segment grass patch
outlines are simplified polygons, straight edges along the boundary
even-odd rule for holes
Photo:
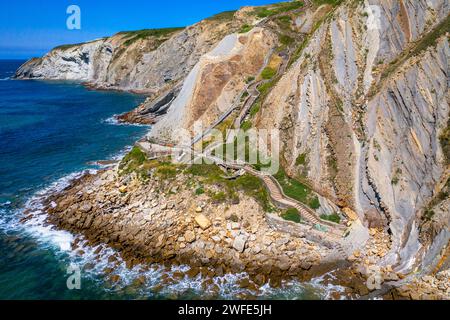
[[[212,16],[208,18],[206,18],[206,20],[211,21],[217,21],[222,22],[231,20],[234,18],[234,14],[238,11],[236,10],[232,10],[234,11],[225,11]]]
[[[195,195],[199,196],[200,195],[204,194],[205,192],[204,188],[202,187],[198,187],[195,191]]]
[[[450,31],[450,15],[439,24],[439,25],[416,42],[414,47],[410,50],[405,50],[403,54],[393,61],[387,65],[387,67],[383,69],[380,76],[380,80],[378,84],[372,87],[367,98],[371,98],[379,91],[382,86],[383,82],[388,78],[409,59],[412,57],[417,56],[430,47],[436,45],[437,41],[441,36]]]
[[[244,121],[241,126],[241,129],[245,131],[247,131],[252,128],[253,125],[251,121]]]
[[[259,113],[261,107],[261,103],[262,102],[258,101],[250,108],[250,113],[249,111],[250,117],[254,117],[255,115]]]
[[[291,209],[287,209],[283,214],[282,212],[281,216],[284,220],[291,221],[297,223],[301,223],[302,220],[300,214],[298,210],[294,208],[289,208]]]
[[[287,35],[280,35],[279,38],[280,43],[285,46],[290,46],[294,41],[295,40],[291,37]]]
[[[270,6],[258,7],[254,9],[253,14],[259,17],[260,18],[264,18],[268,17],[285,12],[301,8],[304,4],[300,1],[291,1],[289,2],[283,2],[271,5]]]
[[[267,95],[267,94],[274,85],[276,83],[272,81],[261,84],[258,88],[258,92],[259,90],[260,94],[264,96]]]
[[[215,165],[201,164],[194,164],[186,169],[186,172],[203,179],[202,183],[217,186],[222,191],[216,193],[209,194],[213,201],[217,202],[234,201],[238,199],[238,192],[240,191],[253,198],[259,203],[264,210],[269,212],[273,211],[273,207],[270,201],[270,197],[261,180],[256,177],[246,174],[233,180],[224,179],[224,172],[220,170],[220,168]]]
[[[433,210],[434,206],[435,207],[445,200],[450,196],[450,179],[448,179],[445,185],[442,189],[430,202],[425,210],[424,214],[423,215],[423,219],[427,220],[431,220],[435,213]]]
[[[315,4],[314,5],[318,6],[326,4],[328,5],[335,6],[340,5],[338,4],[342,3],[342,0],[313,0],[311,1]]]
[[[255,79],[255,77],[253,76],[249,76],[245,81],[246,84],[253,82]]]
[[[306,162],[307,158],[306,160],[307,155],[305,153],[301,154],[297,157],[296,162],[295,162],[297,166],[306,164]]]
[[[450,165],[450,119],[447,123],[447,127],[445,128],[439,137],[440,142],[446,162],[446,165]]]
[[[144,163],[147,159],[147,158],[145,154],[141,149],[136,146],[134,146],[132,150],[123,158],[119,165],[119,172],[122,174],[127,174],[138,170]]]
[[[262,71],[261,76],[263,79],[268,80],[272,78],[276,75],[276,70],[270,67],[267,67]]]
[[[162,43],[171,35],[176,32],[184,29],[184,27],[175,27],[173,28],[150,29],[146,29],[135,31],[130,31],[120,32],[119,34],[124,36],[127,40],[124,43],[125,46],[129,46],[136,41],[142,39],[146,39],[152,37],[156,38],[161,41],[158,41],[158,46]]]
[[[280,168],[277,174],[274,176],[281,186],[285,194],[289,197],[309,206],[309,207],[313,209],[317,209],[321,206],[318,198],[312,191],[309,187],[297,180],[292,178],[288,177],[282,168]]]
[[[339,224],[341,220],[340,216],[337,214],[335,213],[331,215],[322,215],[319,217],[323,220],[333,222]]]
[[[253,28],[254,27],[247,24],[244,24],[241,28],[239,32],[240,33],[246,33],[252,30]]]
[[[86,43],[77,43],[75,44],[71,44],[61,45],[54,48],[51,50],[64,50],[62,51],[67,50],[84,44]]]

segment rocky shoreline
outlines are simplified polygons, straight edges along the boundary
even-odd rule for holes
[[[386,299],[416,299],[420,297],[447,299],[450,290],[444,274],[426,278],[427,284],[419,278],[377,293],[376,286],[367,285],[372,266],[377,266],[390,248],[390,237],[380,230],[371,229],[371,238],[364,249],[356,252],[345,260],[337,260],[330,249],[302,238],[290,235],[272,227],[267,218],[267,213],[258,199],[241,190],[230,199],[224,198],[220,186],[210,182],[207,174],[194,174],[188,169],[163,162],[149,161],[144,163],[145,170],[138,169],[127,162],[127,155],[122,162],[97,172],[88,172],[73,181],[64,189],[47,195],[43,200],[44,210],[47,214],[46,223],[76,235],[71,249],[79,256],[85,254],[83,244],[99,248],[105,244],[118,254],[108,258],[111,265],[102,270],[109,282],[113,284],[121,280],[120,275],[115,272],[114,262],[124,261],[128,270],[140,265],[144,271],[160,265],[170,269],[175,266],[187,266],[164,278],[158,287],[187,278],[201,278],[203,288],[219,292],[215,279],[227,275],[245,274],[236,284],[247,293],[239,298],[253,298],[259,295],[263,286],[268,285],[273,288],[283,288],[288,281],[308,282],[317,277],[323,277],[323,283],[346,288],[342,291],[332,291],[329,296],[333,299],[349,299],[382,297]],[[379,269],[384,284],[391,285],[405,278],[388,267]],[[31,213],[25,212],[24,222],[33,218]],[[136,279],[137,285],[144,285],[144,279]]]
[[[48,195],[43,202],[48,215],[47,223],[82,236],[93,246],[104,244],[116,250],[129,269],[139,264],[150,269],[155,264],[168,266],[189,265],[184,275],[193,278],[202,275],[204,286],[213,285],[213,279],[227,274],[248,274],[239,283],[240,287],[247,290],[256,296],[263,285],[268,284],[274,288],[281,287],[285,281],[296,280],[303,282],[326,274],[325,281],[338,285],[340,280],[328,273],[340,265],[350,270],[348,261],[335,262],[330,257],[330,250],[301,238],[297,238],[272,229],[265,220],[262,208],[256,200],[242,193],[230,203],[211,196],[214,185],[204,192],[198,192],[203,180],[181,171],[172,177],[161,177],[156,169],[149,169],[149,179],[142,181],[135,172],[122,175],[117,166],[94,173],[87,173],[75,180],[64,190]],[[347,288],[345,297],[356,297],[366,292],[363,278],[352,272],[341,270],[337,273],[346,278]],[[109,276],[112,283],[119,281],[121,276],[114,274],[114,268],[109,268],[103,272]],[[79,238],[75,238],[72,249],[80,255],[85,254],[79,246]],[[32,215],[27,215],[22,221],[30,220]]]

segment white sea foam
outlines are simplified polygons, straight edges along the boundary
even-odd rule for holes
[[[212,283],[205,286],[205,279],[200,274],[192,279],[186,275],[180,280],[173,275],[180,272],[184,273],[189,270],[189,266],[174,266],[169,269],[159,265],[148,266],[138,265],[129,270],[116,251],[104,244],[92,247],[83,236],[77,236],[79,240],[77,249],[72,249],[72,244],[75,238],[70,232],[59,230],[45,222],[47,217],[42,201],[46,195],[63,190],[75,179],[80,177],[87,172],[94,174],[97,170],[86,170],[86,171],[74,173],[60,179],[46,188],[39,191],[27,202],[25,207],[34,216],[23,224],[18,222],[21,216],[19,210],[16,217],[7,216],[0,211],[0,224],[3,228],[8,225],[9,230],[21,231],[35,238],[37,242],[44,246],[53,248],[65,263],[78,265],[82,271],[82,276],[96,281],[106,292],[110,291],[119,293],[123,290],[133,289],[133,293],[136,297],[151,298],[157,295],[172,298],[190,298],[188,297],[234,299],[242,294],[255,295],[250,290],[240,288],[239,281],[248,276],[244,273],[236,274],[227,274],[223,276],[214,278]],[[283,282],[282,288],[272,288],[268,285],[262,286],[256,295],[267,298],[296,299],[302,296],[306,291],[311,290],[320,298],[329,298],[332,291],[342,292],[344,288],[323,283],[323,277],[319,277],[306,284],[297,281]],[[117,283],[110,285],[109,276],[105,273],[105,268],[111,268],[114,275],[118,275],[120,279]],[[134,287],[132,285],[134,281],[139,278],[145,280],[143,285]],[[111,255],[116,257],[115,262],[110,262]],[[170,281],[164,281],[166,277],[174,279]],[[81,256],[80,250],[84,252]],[[60,256],[59,252],[65,254]]]
[[[6,81],[12,79],[10,77],[6,77],[4,78],[0,78],[0,81]]]
[[[110,125],[123,126],[127,126],[144,127],[149,127],[150,125],[135,123],[133,123],[121,122],[117,119],[118,115],[114,115],[102,121],[102,122]]]

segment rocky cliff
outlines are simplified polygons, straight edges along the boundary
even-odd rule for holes
[[[441,147],[440,136],[448,126],[449,100],[448,78],[449,74],[448,14],[449,9],[447,1],[361,1],[347,2],[332,10],[316,31],[309,36],[300,57],[277,83],[263,104],[262,109],[255,122],[260,127],[276,127],[282,129],[285,165],[293,176],[301,176],[341,205],[352,208],[368,226],[387,226],[393,241],[391,253],[384,258],[384,263],[410,270],[418,266],[420,258],[425,255],[433,241],[426,243],[419,242],[420,218],[431,199],[440,192],[448,177],[448,167]],[[440,227],[436,234],[436,241],[441,250],[448,242],[449,203],[447,198],[438,204],[445,213],[440,218]],[[300,167],[297,160],[300,156],[307,160]]]
[[[183,128],[191,130],[195,120],[202,120],[204,126],[223,124],[262,128],[279,128],[281,135],[282,165],[289,176],[310,186],[315,192],[341,208],[348,216],[362,221],[367,228],[381,228],[389,236],[389,251],[375,262],[406,273],[416,270],[431,271],[446,265],[444,251],[450,239],[449,224],[450,215],[449,184],[449,56],[450,8],[447,0],[347,1],[308,1],[303,7],[297,2],[258,8],[245,8],[235,13],[220,15],[184,29],[170,29],[145,33],[125,33],[83,44],[55,49],[42,58],[30,60],[17,71],[17,78],[66,79],[86,81],[97,87],[147,92],[151,98],[134,113],[139,118],[168,112],[154,127],[151,133],[152,138],[171,140],[174,129]]]
[[[55,48],[44,57],[32,59],[19,68],[15,78],[26,79],[73,80],[84,81],[97,88],[125,90],[149,93],[160,92],[165,88],[183,79],[191,70],[203,54],[207,53],[212,47],[226,35],[235,31],[243,24],[250,23],[253,18],[246,15],[240,15],[233,12],[226,12],[202,21],[186,28],[153,29],[127,32],[121,32],[111,37],[80,44],[66,45]]]

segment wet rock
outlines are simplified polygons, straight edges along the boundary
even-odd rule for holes
[[[195,267],[193,267],[189,269],[186,274],[191,278],[195,278],[199,273],[200,272],[199,268]]]

